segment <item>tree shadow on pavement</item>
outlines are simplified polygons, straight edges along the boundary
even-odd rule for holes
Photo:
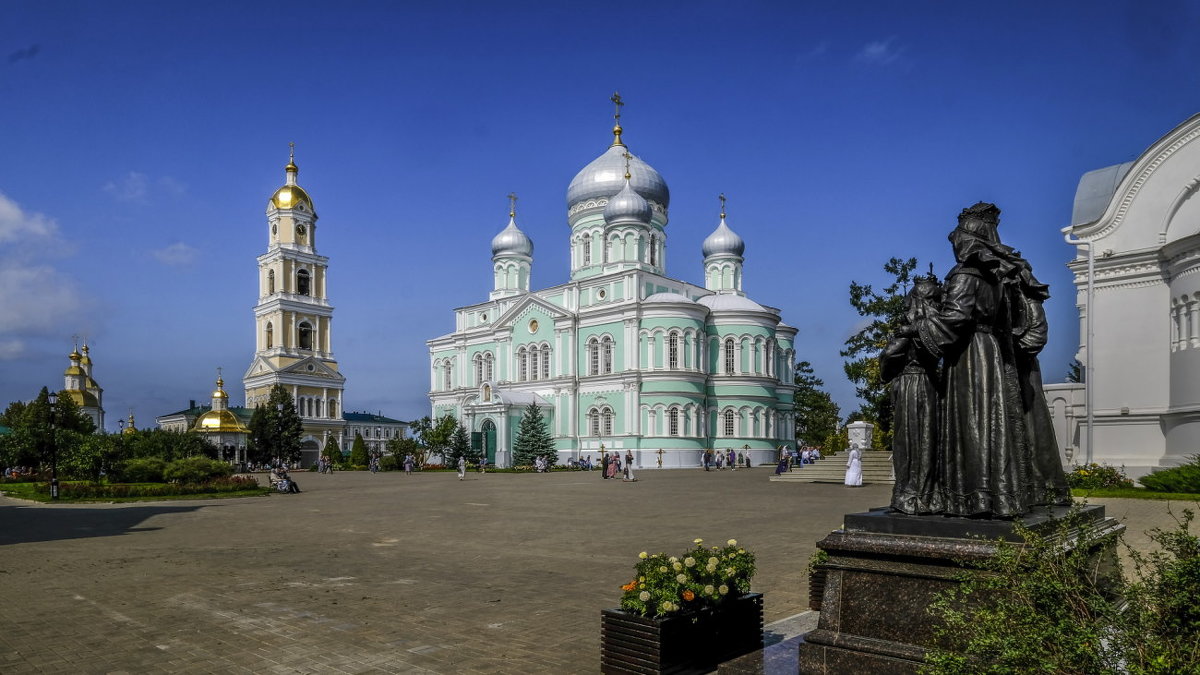
[[[141,523],[155,515],[190,512],[213,505],[111,507],[107,508],[77,508],[43,507],[16,505],[0,505],[0,546],[11,544],[111,536],[162,529],[158,527],[137,527]]]

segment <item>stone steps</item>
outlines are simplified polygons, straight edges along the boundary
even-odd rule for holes
[[[779,476],[771,475],[770,481],[799,482],[844,483],[846,464],[846,454],[840,454],[832,457],[825,458],[813,464],[795,466],[788,472]],[[863,483],[871,483],[894,484],[891,453],[879,451],[864,451],[862,461]]]

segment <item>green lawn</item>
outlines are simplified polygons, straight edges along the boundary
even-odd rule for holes
[[[1072,492],[1073,497],[1090,498],[1123,498],[1157,500],[1188,501],[1200,501],[1200,494],[1188,493],[1176,493],[1156,492],[1141,488],[1114,488],[1092,489],[1074,488]]]
[[[166,501],[263,496],[272,492],[271,487],[260,487],[256,489],[230,492],[220,492],[178,495],[159,495],[128,497],[101,497],[59,498],[58,503],[116,503],[150,501]],[[0,483],[0,494],[9,497],[40,502],[51,502],[49,495],[38,491],[38,486],[45,487],[45,482],[25,482],[23,483]],[[158,485],[152,483],[143,485]]]

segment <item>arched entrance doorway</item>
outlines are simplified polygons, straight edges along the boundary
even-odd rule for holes
[[[317,441],[312,439],[307,439],[300,444],[301,458],[301,467],[309,467],[315,465],[318,460],[320,452],[320,447]]]
[[[493,421],[489,419],[484,421],[481,427],[482,437],[482,448],[483,454],[486,458],[489,465],[494,466],[496,459],[496,427]]]

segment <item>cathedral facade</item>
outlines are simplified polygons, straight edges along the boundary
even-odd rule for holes
[[[610,451],[634,455],[636,467],[697,467],[706,449],[730,450],[749,455],[755,463],[776,460],[779,446],[794,443],[794,328],[782,323],[779,310],[752,301],[743,290],[744,241],[727,225],[723,199],[718,226],[702,244],[704,286],[666,276],[669,189],[659,173],[627,150],[618,112],[612,145],[577,174],[567,189],[567,243],[571,252],[570,279],[560,285],[530,291],[534,244],[517,226],[515,206],[510,209],[508,225],[492,240],[493,288],[487,300],[455,310],[455,331],[429,341],[432,415],[453,415],[468,429],[490,463],[510,466],[518,421],[530,403],[537,403],[554,438],[561,463]]]

